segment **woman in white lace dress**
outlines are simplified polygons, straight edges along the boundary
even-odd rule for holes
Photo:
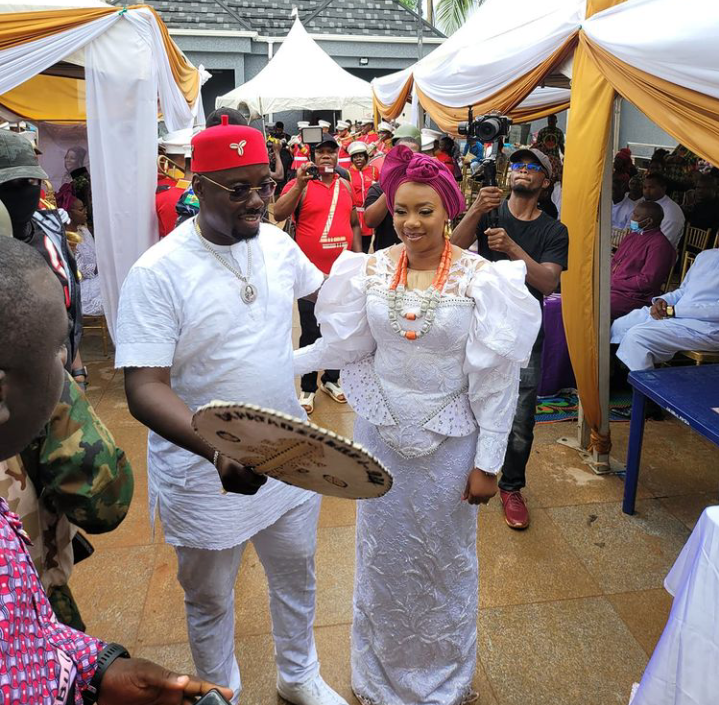
[[[383,461],[394,476],[394,487],[384,498],[359,503],[352,645],[352,687],[360,702],[375,705],[459,705],[470,700],[476,661],[478,593],[477,503],[488,501],[497,491],[496,476],[501,467],[516,403],[520,367],[527,361],[540,324],[539,306],[524,285],[525,267],[521,262],[492,263],[448,244],[448,222],[459,213],[464,201],[453,178],[439,162],[401,146],[389,152],[380,179],[401,244],[372,255],[342,253],[320,293],[316,310],[323,337],[314,345],[295,352],[295,373],[332,367],[342,369],[343,388],[357,416],[354,439]]]

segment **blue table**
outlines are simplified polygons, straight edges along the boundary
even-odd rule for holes
[[[634,513],[644,428],[646,397],[650,399],[719,447],[719,413],[713,409],[719,408],[719,365],[703,365],[630,372],[628,379],[633,388],[633,397],[623,505],[623,511],[628,514]]]

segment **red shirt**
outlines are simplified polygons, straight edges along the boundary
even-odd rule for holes
[[[178,215],[176,211],[176,205],[185,190],[182,188],[178,188],[176,181],[166,176],[158,176],[158,189],[156,193],[156,212],[158,220],[158,228],[160,240],[174,230]],[[170,188],[163,188],[166,186]]]
[[[301,199],[299,207],[299,216],[296,220],[296,242],[311,262],[325,274],[329,274],[332,265],[342,251],[351,247],[353,240],[353,231],[351,225],[351,215],[353,208],[353,202],[348,185],[336,174],[331,184],[327,186],[320,180],[310,181]],[[338,196],[334,214],[328,232],[324,234],[334,195],[336,184]],[[282,192],[283,196],[296,184],[296,178],[287,183]]]
[[[349,169],[351,164],[351,157],[346,148],[355,140],[351,137],[344,137],[344,138],[337,136],[336,140],[340,146],[338,158],[338,165],[346,169]]]
[[[359,136],[357,141],[363,142],[369,145],[374,143],[379,140],[379,134],[372,130],[370,132],[364,135]]]
[[[310,153],[310,149],[307,145],[301,144],[296,144],[292,146],[291,150],[293,157],[293,161],[290,168],[295,171],[301,167],[304,164],[309,161]]]
[[[357,211],[363,236],[369,236],[373,234],[373,229],[366,226],[364,219],[364,204],[367,193],[372,184],[379,180],[379,172],[373,165],[367,164],[361,172],[353,163],[349,169],[353,195],[353,201]]]

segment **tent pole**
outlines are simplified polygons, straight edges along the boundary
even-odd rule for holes
[[[610,434],[609,418],[610,380],[610,348],[609,344],[611,323],[610,319],[611,291],[611,185],[612,181],[614,117],[607,137],[600,203],[598,237],[596,242],[595,271],[595,319],[597,323],[597,351],[598,355],[597,374],[602,421],[598,432],[605,438]],[[585,462],[597,474],[614,473],[623,470],[623,466],[610,457],[609,453],[598,453],[595,449],[589,452],[591,429],[584,416],[580,399],[578,416],[577,439],[565,438],[558,439],[558,443],[571,447],[579,452]]]
[[[417,0],[416,4],[417,10],[416,10],[418,17],[417,23],[418,27],[418,60],[421,60],[423,57],[423,32],[424,30],[422,18],[423,12],[423,8],[422,6],[423,0]]]
[[[613,141],[608,138],[607,142],[599,214],[599,232],[597,257],[598,269],[595,279],[595,299],[598,305],[597,315],[598,349],[598,375],[599,397],[602,420],[599,432],[604,438],[610,434],[609,418],[610,376],[610,335],[611,319],[610,315],[611,303],[611,218],[612,196]],[[596,464],[609,464],[609,453],[600,454],[595,450],[592,455]],[[617,118],[613,116],[610,134],[613,134]]]
[[[621,119],[622,101],[620,97],[616,95],[614,103],[613,135],[613,151],[612,156],[618,152],[620,148],[620,127]]]
[[[269,41],[268,42],[268,63],[272,60],[274,52],[274,44],[272,40],[271,40]],[[268,120],[269,122],[273,122],[273,113],[269,113],[268,116]]]

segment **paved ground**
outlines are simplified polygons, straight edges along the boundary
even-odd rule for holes
[[[596,477],[572,451],[555,443],[557,438],[574,432],[574,424],[540,426],[528,472],[528,498],[533,523],[526,532],[513,532],[505,526],[497,499],[481,511],[478,524],[480,564],[479,660],[476,681],[482,705],[627,705],[632,683],[639,679],[663,627],[672,602],[661,585],[704,506],[718,503],[719,451],[676,421],[648,422],[637,514],[632,518],[621,513],[622,481],[616,477]],[[164,544],[159,526],[153,539],[146,506],[146,430],[127,413],[122,377],[102,355],[96,339],[89,337],[84,345],[92,382],[89,394],[98,412],[133,462],[137,491],[128,517],[115,533],[92,538],[97,552],[75,569],[71,584],[90,633],[126,645],[134,655],[146,656],[180,671],[192,670],[180,589],[175,578],[176,564],[173,550]],[[354,503],[325,498],[321,514],[317,560],[318,585],[316,634],[323,675],[352,705],[356,705],[349,686],[349,648],[354,560]],[[244,684],[243,705],[273,705],[284,702],[275,693],[273,655],[265,577],[253,549],[246,552],[237,587],[236,640]],[[351,436],[353,412],[320,394],[313,422]],[[625,457],[628,424],[616,424],[612,429],[615,457]]]

